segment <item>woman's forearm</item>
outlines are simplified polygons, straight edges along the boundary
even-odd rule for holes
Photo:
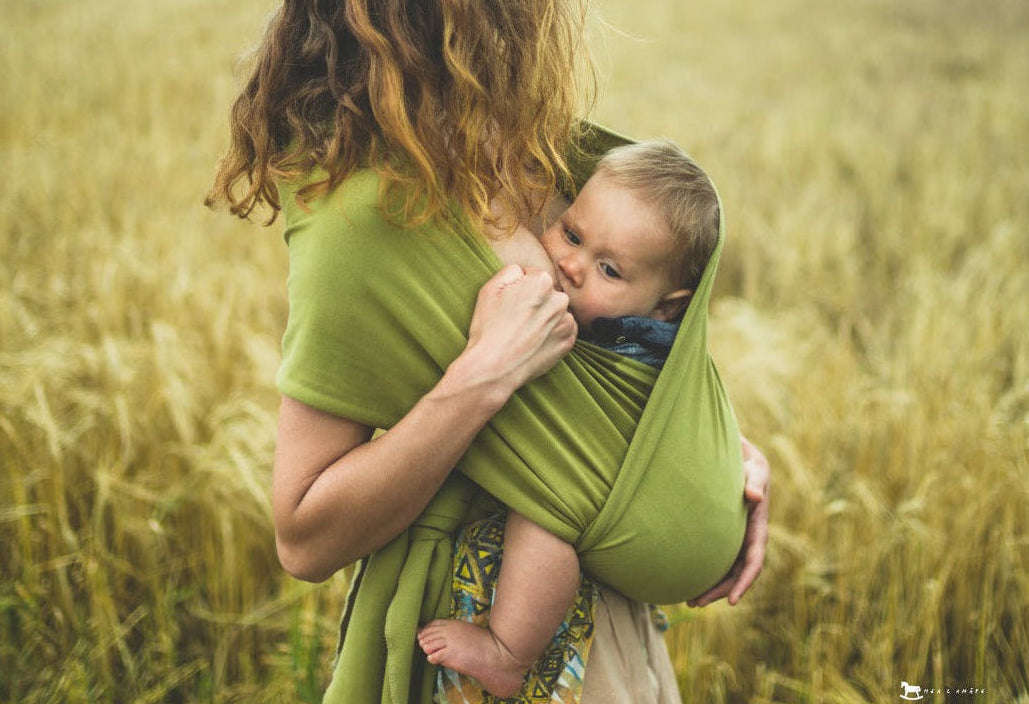
[[[319,411],[285,396],[281,407],[273,486],[278,553],[285,569],[298,578],[321,582],[343,567],[387,543],[417,518],[475,437],[509,397],[502,384],[472,378],[457,365],[391,429],[369,442],[370,428]]]
[[[272,492],[278,552],[284,568],[298,578],[319,581],[391,540],[416,519],[479,432],[520,386],[549,369],[572,348],[576,326],[567,311],[567,297],[553,290],[551,277],[542,273],[525,274],[519,267],[508,268],[495,276],[480,293],[466,349],[448,368],[439,383],[391,429],[371,441],[372,428],[315,409],[291,398],[282,399]]]

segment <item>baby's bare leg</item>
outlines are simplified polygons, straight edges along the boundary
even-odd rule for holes
[[[538,658],[552,639],[574,600],[580,578],[578,558],[572,546],[519,514],[510,511],[506,524],[504,554],[493,605],[490,612],[489,627],[518,660],[529,665]]]
[[[579,564],[573,547],[517,513],[510,512],[506,523],[503,558],[487,630],[464,622],[449,620],[434,620],[419,632],[418,640],[430,663],[443,665],[478,680],[493,696],[506,697],[517,692],[528,668],[541,654],[556,632],[573,601],[579,584]]]

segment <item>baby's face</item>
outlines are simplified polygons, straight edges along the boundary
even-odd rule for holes
[[[592,177],[583,188],[575,201],[542,235],[541,242],[554,266],[558,284],[569,297],[571,311],[581,330],[586,330],[595,318],[637,315],[665,319],[659,304],[674,288],[669,275],[674,243],[669,229],[653,207],[641,200],[630,190],[613,182],[601,173]]]

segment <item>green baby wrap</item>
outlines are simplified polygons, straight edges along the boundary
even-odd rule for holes
[[[450,614],[451,536],[460,525],[483,514],[493,497],[576,546],[584,572],[632,598],[655,603],[679,602],[697,595],[724,576],[738,552],[746,526],[739,429],[706,345],[707,306],[724,237],[723,233],[684,318],[664,369],[660,371],[582,341],[546,375],[523,387],[477,437],[456,469],[415,524],[360,563],[349,595],[338,662],[325,702],[429,702],[434,678],[413,644],[418,623]],[[463,351],[478,289],[502,266],[485,240],[461,222],[405,229],[389,224],[379,207],[379,178],[369,170],[356,173],[334,192],[301,209],[283,186],[290,263],[289,288],[290,311],[278,381],[280,392],[319,409],[375,427],[390,429],[439,380],[448,364]],[[597,128],[589,136],[588,151],[598,155],[622,139]],[[589,176],[594,160],[585,157],[572,164],[579,186]]]

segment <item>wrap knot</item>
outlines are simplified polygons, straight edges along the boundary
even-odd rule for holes
[[[438,540],[452,537],[455,532],[461,524],[463,516],[436,514],[422,514],[410,528],[410,540],[415,541]]]
[[[443,539],[449,539],[466,520],[472,498],[476,490],[471,481],[459,474],[452,474],[447,480],[423,512],[409,528],[409,540],[414,541],[437,541]]]

